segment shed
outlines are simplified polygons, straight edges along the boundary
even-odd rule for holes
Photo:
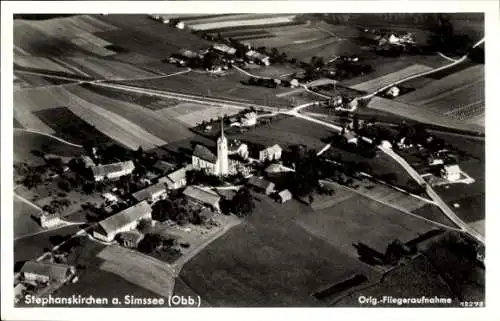
[[[264,179],[253,176],[249,178],[248,183],[254,188],[259,191],[264,192],[266,195],[270,195],[273,191],[274,193],[275,184]]]
[[[292,195],[290,191],[287,189],[285,189],[278,193],[279,201],[282,203],[284,203],[292,199]]]

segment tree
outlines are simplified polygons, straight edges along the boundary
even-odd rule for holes
[[[175,214],[174,211],[174,207],[172,201],[169,199],[164,199],[166,200],[161,200],[155,203],[152,207],[152,219],[160,221],[164,221],[168,219],[172,219],[172,221]]]
[[[142,219],[138,222],[137,227],[137,229],[141,232],[143,232],[150,228],[151,226],[151,221],[146,219]]]
[[[58,187],[64,191],[68,192],[70,191],[70,187],[71,187],[68,181],[64,180],[58,183]]]
[[[231,212],[240,217],[244,217],[252,213],[255,207],[254,201],[253,197],[248,188],[244,187],[239,190],[233,198],[230,203]]]

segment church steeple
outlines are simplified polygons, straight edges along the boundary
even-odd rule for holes
[[[224,119],[222,116],[221,121],[221,139],[222,137],[225,138],[224,135]]]
[[[228,143],[226,138],[224,135],[224,118],[221,118],[221,132],[220,136],[217,141],[217,152],[216,171],[216,175],[227,175],[229,171],[228,148]]]

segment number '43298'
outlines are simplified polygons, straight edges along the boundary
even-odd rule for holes
[[[463,301],[465,302],[460,302],[460,306],[463,307],[484,307],[484,302],[480,301]]]

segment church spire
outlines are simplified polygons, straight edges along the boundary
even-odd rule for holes
[[[224,117],[221,117],[221,138],[224,138]]]

